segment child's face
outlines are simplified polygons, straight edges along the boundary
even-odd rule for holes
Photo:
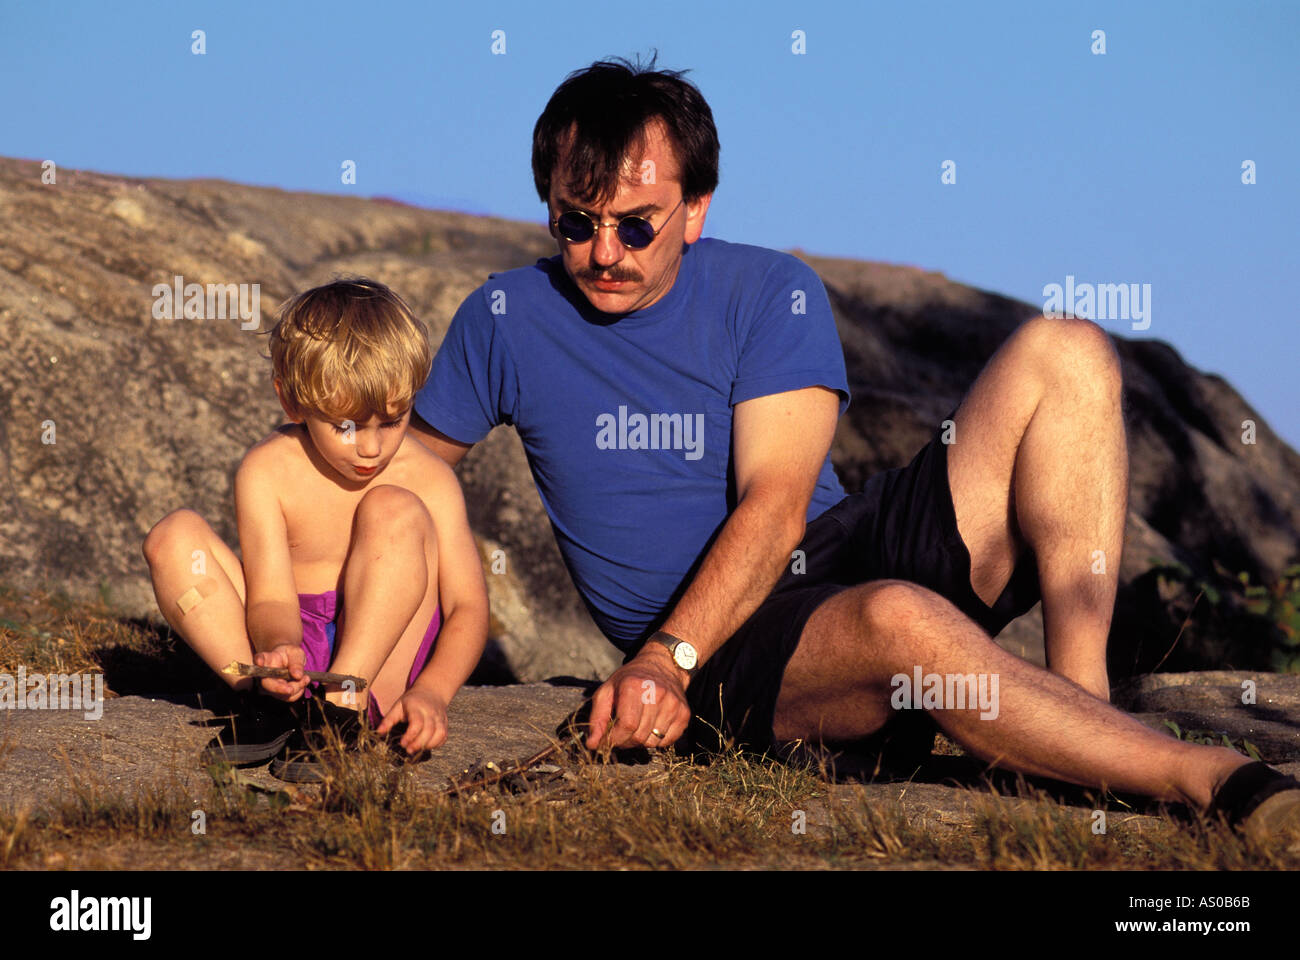
[[[332,421],[309,413],[305,421],[307,429],[317,450],[344,479],[364,483],[381,473],[401,445],[409,424],[410,407],[398,414],[395,407],[390,407],[388,419],[372,416],[368,422],[354,424],[350,421]]]
[[[380,474],[400,448],[409,426],[411,406],[401,409],[393,402],[386,417],[372,416],[366,423],[328,419],[313,411],[297,414],[286,406],[286,413],[294,423],[303,423],[315,448],[344,481],[364,484]]]

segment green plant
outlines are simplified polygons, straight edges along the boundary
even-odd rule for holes
[[[1289,566],[1278,581],[1270,585],[1253,584],[1247,572],[1232,573],[1216,560],[1213,564],[1214,575],[1201,578],[1183,563],[1153,563],[1160,595],[1171,613],[1183,622],[1174,646],[1180,642],[1203,645],[1203,636],[1218,636],[1229,642],[1222,650],[1231,660],[1246,659],[1237,666],[1245,667],[1250,663],[1279,672],[1300,672],[1300,562]]]
[[[1277,630],[1277,644],[1272,653],[1273,667],[1280,672],[1300,673],[1300,564],[1293,564],[1284,571],[1281,579],[1271,586],[1251,585],[1247,573],[1238,574],[1247,600],[1247,610],[1252,614],[1267,619]]]
[[[1171,730],[1175,738],[1186,742],[1213,746],[1222,745],[1248,756],[1257,761],[1262,760],[1257,748],[1249,741],[1242,737],[1240,748],[1228,737],[1227,732],[1203,730],[1182,730],[1176,722],[1167,719],[1162,722]]]

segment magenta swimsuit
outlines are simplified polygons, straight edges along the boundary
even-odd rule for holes
[[[332,660],[338,608],[336,591],[331,590],[321,594],[298,594],[302,627],[302,644],[306,661],[305,669],[312,671],[327,671]],[[441,611],[438,605],[411,667],[406,686],[408,690],[426,665],[441,625]],[[371,726],[377,726],[382,718],[377,703],[372,694],[369,699],[368,710]]]

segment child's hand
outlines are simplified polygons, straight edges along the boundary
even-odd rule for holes
[[[383,719],[376,732],[381,735],[387,734],[396,724],[405,721],[408,726],[399,743],[412,757],[423,751],[441,746],[445,742],[447,734],[447,706],[437,694],[413,686],[405,692]]]
[[[300,645],[290,643],[282,643],[267,651],[256,654],[253,661],[258,666],[288,668],[295,679],[290,681],[262,677],[261,683],[266,692],[279,699],[290,702],[300,699],[309,682],[305,674],[305,653]]]

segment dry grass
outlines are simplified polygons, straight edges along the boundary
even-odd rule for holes
[[[30,673],[70,673],[99,671],[115,654],[126,652],[138,657],[162,657],[170,653],[170,646],[159,637],[158,633],[139,621],[123,620],[102,602],[91,603],[74,601],[64,593],[35,590],[21,591],[0,583],[0,671],[12,673],[21,665]]]
[[[912,866],[1012,870],[1167,869],[1300,869],[1300,848],[1258,843],[1211,824],[1132,815],[1110,802],[1106,834],[1093,833],[1089,807],[1065,804],[1026,787],[1012,804],[987,787],[969,791],[971,816],[942,823],[864,787],[832,786],[814,771],[731,752],[704,765],[669,759],[637,767],[572,756],[557,771],[520,783],[454,796],[437,795],[419,787],[409,767],[395,765],[379,744],[367,743],[343,759],[323,785],[267,788],[228,766],[214,767],[199,797],[186,793],[178,778],[125,792],[96,781],[92,769],[68,767],[69,791],[61,802],[41,809],[0,812],[0,868],[134,869],[269,869],[273,868],[452,869],[872,868]],[[148,658],[166,656],[167,644],[147,628],[53,598],[0,589],[0,670],[25,664],[30,672],[93,669],[123,650]],[[940,752],[958,753],[940,740]]]
[[[74,773],[71,797],[47,810],[0,815],[0,867],[132,868],[233,866],[384,869],[674,869],[727,868],[848,869],[913,866],[1010,870],[1174,869],[1300,869],[1300,843],[1291,851],[1238,836],[1218,825],[1110,813],[1107,834],[1093,834],[1089,812],[1025,790],[1014,806],[988,792],[972,795],[973,816],[958,824],[940,824],[908,813],[899,803],[874,801],[865,788],[827,785],[814,772],[731,754],[701,766],[673,760],[636,769],[575,758],[547,783],[516,791],[494,788],[450,798],[417,789],[409,769],[395,765],[373,744],[347,757],[323,785],[266,790],[227,768],[213,768],[213,780],[197,803],[174,784],[147,785],[130,794],[114,794]],[[792,830],[801,810],[807,832]],[[195,810],[203,812],[203,832],[196,832]]]

